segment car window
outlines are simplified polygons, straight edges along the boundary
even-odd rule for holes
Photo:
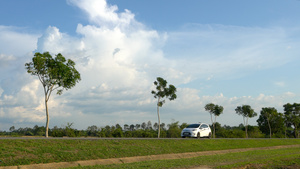
[[[201,125],[199,124],[190,124],[190,125],[185,128],[197,128]]]
[[[202,123],[201,128],[207,128],[209,127],[205,124],[203,124]]]

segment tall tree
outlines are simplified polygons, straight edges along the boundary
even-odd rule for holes
[[[283,106],[284,108],[284,112],[287,124],[294,127],[294,134],[296,138],[299,138],[300,132],[300,104],[298,103],[296,103],[292,104],[288,103]]]
[[[152,125],[151,121],[148,121],[147,124],[146,129],[151,130],[152,130]]]
[[[145,130],[146,128],[146,123],[144,121],[141,125],[141,128]]]
[[[177,98],[176,91],[177,90],[175,86],[171,84],[167,87],[167,81],[160,77],[157,77],[157,81],[154,82],[154,84],[156,87],[156,91],[152,90],[152,92],[150,93],[154,94],[154,98],[157,98],[157,105],[158,123],[158,138],[160,138],[160,122],[159,107],[162,107],[165,102],[164,98],[168,98],[171,101],[176,99]]]
[[[270,139],[274,133],[276,133],[283,132],[284,128],[284,121],[283,114],[277,112],[277,110],[273,107],[265,107],[264,109],[263,107],[260,113],[261,113],[258,119],[257,120],[259,128],[263,133],[268,134],[269,132]]]
[[[45,100],[46,118],[46,126],[45,137],[48,137],[49,123],[48,101],[49,101],[51,94],[54,90],[57,90],[57,95],[61,95],[64,89],[68,90],[75,86],[81,79],[80,74],[75,68],[75,62],[69,59],[67,61],[62,54],[58,53],[54,59],[48,52],[41,53],[37,52],[32,59],[32,62],[26,63],[25,66],[29,74],[37,76],[42,84],[44,89]]]
[[[135,125],[133,124],[132,123],[129,127],[130,131],[134,131]]]
[[[250,105],[244,105],[240,106],[237,106],[237,108],[235,110],[238,115],[242,115],[243,117],[244,127],[245,125],[246,138],[248,138],[248,131],[247,133],[248,127],[248,119],[253,117],[257,116],[257,113],[255,112],[254,111],[251,107]]]
[[[87,128],[87,132],[88,136],[97,136],[98,128],[96,125],[91,125],[93,126],[90,126]]]
[[[205,110],[209,112],[210,114],[213,127],[213,138],[215,138],[215,134],[216,130],[215,129],[216,117],[223,113],[224,108],[222,106],[216,105],[212,103],[209,103],[205,105]],[[215,118],[213,122],[213,116],[212,118],[213,114]]]
[[[10,132],[14,132],[15,130],[15,126],[11,126],[9,129]]]
[[[153,126],[154,131],[155,130],[158,130],[158,123],[156,121]]]
[[[128,131],[129,129],[129,125],[128,124],[124,124],[124,131]]]
[[[140,124],[136,124],[135,126],[136,130],[139,130],[141,126]]]

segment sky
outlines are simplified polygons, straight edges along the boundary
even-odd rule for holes
[[[49,101],[50,127],[63,127],[72,122],[74,128],[83,129],[93,125],[100,127],[107,125],[139,124],[150,121],[153,123],[158,122],[156,108],[157,101],[150,92],[156,88],[153,84],[157,77],[162,77],[177,88],[177,100],[167,101],[160,109],[161,122],[168,124],[179,120],[179,124],[201,122],[211,123],[210,114],[203,109],[206,104],[212,103],[224,106],[224,112],[216,120],[223,125],[237,126],[243,122],[243,118],[235,113],[236,106],[249,105],[259,114],[263,107],[275,107],[279,112],[283,112],[283,105],[287,103],[299,103],[300,95],[300,79],[298,75],[300,71],[300,1],[296,0],[251,0],[246,1],[234,0],[196,0],[182,1],[166,0],[162,1],[156,0],[146,1],[131,0],[0,0],[0,130],[7,131],[11,126],[22,127],[45,126],[46,119],[43,88],[38,78],[27,73],[24,64],[30,62],[35,52],[49,52],[54,56],[59,53],[68,59],[72,59],[81,75],[81,81],[73,88],[64,92],[60,96],[52,94]],[[257,125],[257,116],[249,120],[249,125]]]

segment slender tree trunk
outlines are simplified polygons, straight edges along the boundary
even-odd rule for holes
[[[211,120],[213,128],[213,136],[212,134],[213,138],[215,138],[214,135],[215,132],[214,131],[215,126],[213,121],[212,114],[213,113],[210,113],[211,117]]]
[[[297,124],[294,124],[294,128],[295,138],[299,138],[299,132],[297,128]]]
[[[50,97],[51,93],[51,91],[50,89],[50,93],[49,94],[49,90],[47,90],[45,85],[43,85],[44,89],[45,98],[45,102],[46,116],[46,126],[45,135],[46,139],[48,137],[49,123],[49,118],[48,105],[48,101]],[[52,89],[53,87],[52,85],[51,89]]]
[[[214,137],[215,138],[216,138],[215,134],[216,132],[215,127],[216,129],[215,125],[216,121],[216,117],[215,115],[214,127],[213,125],[214,129],[214,135],[213,133]]]
[[[272,137],[271,128],[270,123],[268,118],[267,117],[268,127],[269,125],[270,138]]]
[[[295,126],[295,130],[296,138],[299,138],[299,134],[300,132],[297,127],[297,124],[293,125]]]
[[[160,138],[160,119],[159,110],[159,106],[160,96],[158,99],[157,107],[158,121],[158,138]]]
[[[46,115],[46,126],[45,137],[48,137],[49,121],[49,116],[47,102],[48,102],[47,97],[47,95],[45,95],[45,101]]]
[[[217,138],[215,136],[215,131],[216,133],[215,128],[215,122],[213,125],[214,130],[213,128],[213,138]]]
[[[159,106],[157,107],[158,119],[158,124],[159,122],[158,127],[158,138],[160,138],[160,121],[159,110]]]
[[[287,138],[287,124],[285,122],[284,126],[285,134],[285,138]]]
[[[286,128],[285,131],[285,138],[287,138],[286,133]]]
[[[245,130],[246,134],[246,138],[248,138],[248,132],[247,134],[248,124],[248,118],[246,118],[246,123],[244,118]]]

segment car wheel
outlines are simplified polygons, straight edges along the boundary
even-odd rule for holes
[[[198,131],[197,136],[197,138],[200,138],[200,133]]]
[[[213,134],[209,133],[208,138],[211,138],[211,135]]]

